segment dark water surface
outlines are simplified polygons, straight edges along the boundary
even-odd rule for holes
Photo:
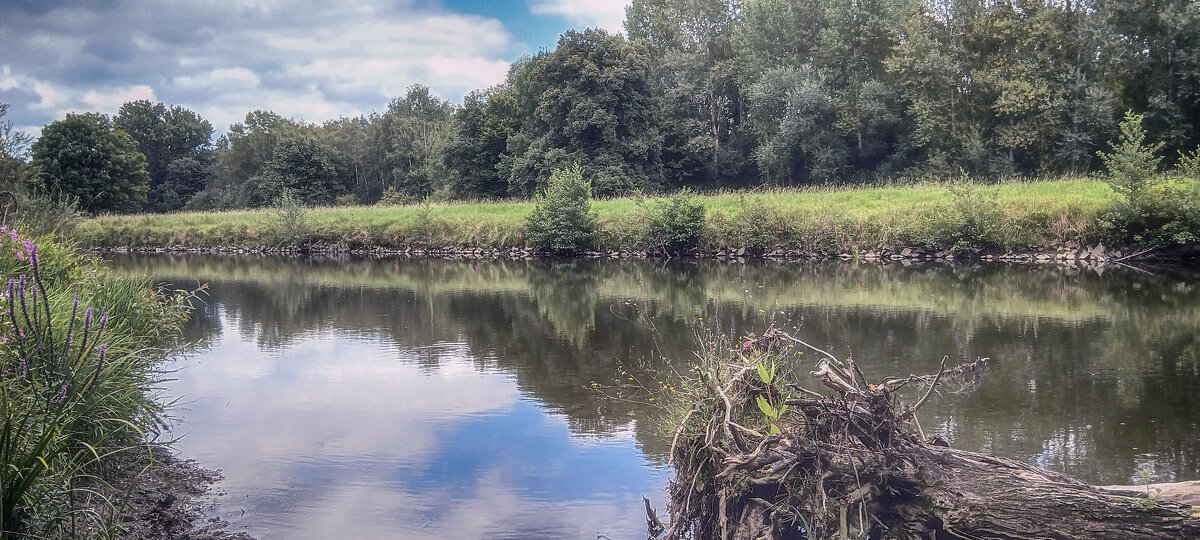
[[[1183,272],[1086,271],[1002,266],[930,268],[852,264],[763,264],[602,262],[475,262],[148,255],[113,257],[119,273],[147,273],[181,287],[207,282],[211,294],[187,327],[187,337],[206,344],[176,364],[180,370],[167,392],[184,400],[175,410],[181,453],[226,473],[219,514],[260,539],[327,538],[643,538],[642,493],[661,504],[670,473],[665,464],[668,441],[654,429],[656,406],[645,398],[618,399],[590,388],[593,382],[612,383],[622,365],[642,380],[657,378],[637,367],[640,359],[660,367],[664,355],[685,366],[699,325],[735,333],[764,330],[772,322],[842,356],[851,351],[871,377],[935,372],[944,355],[956,363],[991,356],[994,368],[971,394],[946,394],[925,407],[919,417],[926,432],[937,431],[957,447],[1019,458],[1099,484],[1200,479],[1200,289],[1196,275]]]

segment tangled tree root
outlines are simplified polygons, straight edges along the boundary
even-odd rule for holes
[[[674,435],[671,457],[677,473],[670,486],[669,525],[661,525],[647,501],[650,538],[736,539],[857,538],[937,539],[1200,538],[1200,508],[1146,498],[1143,493],[1100,489],[1065,476],[1008,459],[953,449],[937,438],[924,439],[914,414],[938,386],[952,381],[968,388],[986,368],[986,359],[948,369],[944,362],[938,375],[905,377],[871,384],[851,358],[844,362],[775,328],[761,336],[711,356],[691,386],[693,402]],[[787,346],[808,348],[822,356],[813,373],[833,394],[819,394],[776,376],[773,362]],[[894,394],[905,385],[927,385],[916,404],[903,405]]]

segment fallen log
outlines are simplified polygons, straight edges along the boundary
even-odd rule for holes
[[[914,415],[941,384],[954,380],[969,387],[986,369],[986,360],[942,369],[935,375],[890,379],[872,385],[852,358],[844,361],[774,328],[739,345],[710,344],[694,380],[686,384],[688,409],[672,437],[671,459],[677,471],[670,487],[669,526],[650,530],[650,538],[790,539],[825,538],[965,539],[1200,538],[1200,508],[1162,498],[1153,490],[1095,487],[1069,477],[1009,459],[950,448],[940,438],[925,439]],[[833,393],[816,393],[776,373],[783,352],[799,345],[821,355],[813,374]],[[905,385],[927,385],[917,403],[905,406],[895,395]]]

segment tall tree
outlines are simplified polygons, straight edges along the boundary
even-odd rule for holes
[[[1121,106],[1144,112],[1146,126],[1152,138],[1166,143],[1166,154],[1173,157],[1179,151],[1193,150],[1200,142],[1200,4],[1194,0],[1123,0],[1101,3],[1100,8],[1110,35],[1108,51],[1110,85],[1120,97]]]
[[[819,33],[820,39],[815,62],[831,97],[837,131],[847,138],[847,154],[851,165],[860,170],[872,171],[882,166],[895,167],[907,145],[908,132],[904,127],[904,115],[901,96],[885,69],[884,62],[898,44],[901,16],[908,3],[902,0],[828,0],[823,13],[824,24]]]
[[[649,84],[650,58],[644,46],[630,43],[618,35],[611,35],[601,30],[590,29],[583,32],[569,31],[561,36],[557,50],[534,62],[529,73],[528,87],[543,90],[538,94],[532,120],[522,125],[522,133],[510,138],[511,166],[510,193],[531,196],[549,177],[551,171],[575,163],[582,164],[597,195],[623,194],[635,189],[654,189],[662,182],[661,142],[654,120],[654,101]]]
[[[662,111],[665,171],[671,184],[700,184],[739,179],[746,171],[746,139],[742,137],[741,125],[744,114],[744,100],[738,82],[732,38],[740,2],[731,0],[634,0],[627,9],[626,29],[631,39],[644,41],[648,45],[654,64],[653,88],[658,101],[656,107]]]
[[[283,141],[309,131],[313,128],[285,118],[273,112],[261,110],[247,112],[244,122],[231,125],[226,135],[218,140],[216,146],[216,158],[203,195],[197,195],[202,207],[260,207],[271,203],[271,198],[261,190],[260,180],[267,163],[274,155],[276,147]]]
[[[483,197],[494,198],[505,196],[507,190],[507,179],[501,176],[500,163],[502,156],[507,149],[508,138],[519,128],[519,120],[515,114],[516,103],[507,87],[498,87],[489,90],[473,92],[466,97],[462,106],[454,112],[454,136],[446,151],[446,165],[449,170],[448,191],[451,196],[457,198]]]
[[[205,187],[206,174],[180,174],[185,169],[195,172],[197,163],[202,168],[207,165],[211,155],[211,140],[213,129],[210,123],[194,112],[179,106],[167,107],[162,103],[152,103],[146,99],[124,103],[113,120],[114,125],[132,136],[138,143],[139,150],[146,156],[148,172],[150,176],[150,190],[146,209],[159,212],[177,210],[194,194]],[[180,159],[188,162],[174,165]]]
[[[446,181],[445,162],[443,152],[451,131],[452,105],[432,95],[427,86],[415,85],[409,89],[405,97],[393,100],[375,124],[373,150],[382,164],[384,175],[384,187],[392,187],[411,197],[418,198],[426,197],[444,186]]]
[[[335,149],[308,134],[304,134],[286,138],[276,146],[271,159],[265,164],[260,183],[264,198],[269,202],[275,201],[289,190],[294,197],[308,205],[331,205],[337,196],[349,191],[350,186],[346,185],[338,171],[339,156]]]
[[[114,127],[108,117],[94,113],[82,114],[68,114],[65,119],[51,123],[44,128],[41,137],[32,145],[33,163],[38,169],[38,188],[53,192],[59,192],[77,198],[82,209],[93,213],[108,212],[134,212],[140,210],[146,199],[149,181],[145,156],[138,150],[137,143],[125,132]]]

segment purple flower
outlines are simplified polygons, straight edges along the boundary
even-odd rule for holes
[[[99,361],[102,363],[104,360],[106,354],[107,346],[107,345],[108,344],[104,343],[100,345],[99,352]]]
[[[18,234],[15,230],[11,232],[10,236],[13,241],[19,241],[19,236]]]
[[[106,312],[102,314],[102,315],[99,322],[99,326],[101,330],[105,328],[108,321],[109,316],[108,312]]]
[[[79,297],[76,296],[73,301],[73,308],[78,308],[80,301]]]
[[[84,334],[86,334],[90,328],[93,312],[93,308],[88,307],[85,311],[83,330]]]
[[[20,361],[18,369],[18,374],[21,380],[25,380],[27,373],[27,366],[26,361],[23,357]]]
[[[60,404],[65,400],[68,385],[65,381],[56,400],[55,399],[56,404]]]

